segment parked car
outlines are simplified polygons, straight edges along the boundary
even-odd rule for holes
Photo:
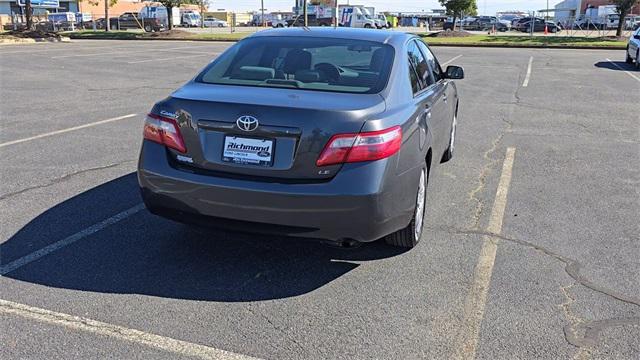
[[[627,46],[626,57],[626,62],[629,64],[635,64],[636,69],[640,70],[640,28],[637,28],[630,38]]]
[[[283,28],[288,26],[287,21],[288,20],[282,19],[278,20],[274,20],[272,23],[272,27],[275,28]]]
[[[493,19],[485,18],[477,18],[476,20],[469,22],[465,25],[462,26],[463,30],[476,31],[486,31],[494,29],[500,32],[505,32],[509,30],[508,26],[498,21],[493,16]]]
[[[204,27],[217,27],[221,28],[224,27],[228,27],[228,23],[225,21],[212,17],[206,17],[203,21]]]
[[[160,19],[156,18],[140,18],[137,14],[130,12],[126,12],[116,18],[110,18],[110,25],[111,29],[123,30],[132,29],[143,29],[147,32],[152,32],[165,30],[165,25]]]
[[[377,24],[379,28],[391,28],[392,26],[384,14],[377,14],[376,17],[376,24]]]
[[[537,21],[546,21],[542,18],[538,18],[538,17],[534,18],[530,17],[523,17],[516,20],[515,19],[515,23],[512,24],[512,29],[514,30],[528,32],[530,28],[530,20],[534,19]],[[526,23],[529,27],[524,27]]]
[[[533,32],[544,32],[546,27],[547,32],[556,33],[562,30],[560,26],[554,22],[550,21],[545,21],[541,19],[535,19],[533,26]],[[522,23],[521,24],[520,31],[525,32],[530,32],[532,28],[531,21]]]
[[[314,15],[307,14],[307,27],[326,26],[333,26],[333,18],[318,18]],[[287,20],[287,27],[301,27],[305,26],[304,20],[304,16],[300,15],[293,19]]]
[[[639,28],[640,26],[640,16],[632,16],[628,18],[626,22],[626,28],[629,29],[635,30]]]
[[[186,223],[324,239],[339,242],[368,242],[383,238],[390,244],[410,248],[415,246],[422,236],[429,179],[442,163],[451,159],[454,151],[459,98],[454,79],[464,78],[463,68],[450,66],[443,70],[429,47],[416,35],[399,32],[345,28],[335,29],[275,29],[262,31],[240,41],[207,66],[192,80],[153,107],[144,124],[144,138],[138,165],[138,178],[144,204],[154,214]]]

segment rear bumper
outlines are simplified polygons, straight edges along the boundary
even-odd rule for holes
[[[412,196],[407,196],[407,186],[416,187],[418,176],[408,173],[398,176],[391,168],[395,168],[393,158],[376,162],[346,165],[330,182],[295,184],[241,180],[190,173],[172,167],[163,146],[145,140],[139,162],[138,177],[144,203],[152,213],[177,221],[223,228],[334,240],[352,239],[363,242],[374,241],[404,227],[410,222],[415,202]]]

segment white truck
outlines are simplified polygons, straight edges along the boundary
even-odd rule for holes
[[[180,24],[185,27],[196,27],[200,26],[201,22],[201,18],[200,13],[194,10],[182,10],[180,11],[181,15]]]
[[[582,15],[577,18],[575,23],[576,27],[584,29],[593,28],[602,29],[607,28],[610,16],[616,13],[616,5],[604,5],[597,7],[589,7],[585,10],[585,14]]]
[[[375,19],[373,19],[368,10],[363,6],[353,6],[348,5],[339,7],[340,15],[339,24],[344,27],[365,28],[378,28],[377,23]]]

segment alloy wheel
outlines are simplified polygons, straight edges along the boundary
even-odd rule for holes
[[[426,170],[422,169],[420,179],[417,197],[416,207],[415,214],[415,226],[414,235],[417,242],[419,240],[422,232],[424,216],[425,207],[426,179],[425,171]]]

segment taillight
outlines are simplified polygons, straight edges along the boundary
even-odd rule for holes
[[[144,138],[151,141],[161,144],[178,151],[182,153],[186,153],[186,148],[181,134],[178,125],[174,119],[164,117],[153,114],[148,114],[145,120],[144,129]]]
[[[317,166],[324,166],[337,164],[380,160],[391,156],[399,151],[402,141],[402,132],[400,126],[396,126],[381,131],[369,132],[365,132],[357,134],[341,134],[333,136],[327,144],[316,162]]]

